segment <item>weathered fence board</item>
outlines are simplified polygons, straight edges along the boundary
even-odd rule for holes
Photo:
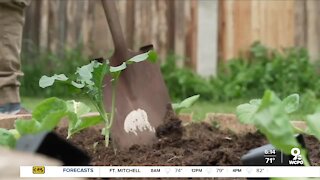
[[[320,1],[316,0],[296,0],[294,9],[295,15],[295,35],[294,33],[295,39],[295,45],[299,47],[303,47],[308,49],[312,61],[319,60],[320,58],[320,50],[319,52],[320,46],[320,23],[318,19],[318,18],[320,11]]]
[[[266,1],[256,0],[229,0],[225,1],[220,1],[220,18],[219,16],[220,24],[220,37],[221,35],[219,46],[221,49],[220,57],[224,59],[229,59],[234,57],[247,50],[254,41],[258,41],[270,47],[281,49],[279,48],[289,47],[294,45],[294,1],[288,0],[270,0]]]
[[[64,48],[74,48],[80,45],[84,47],[85,53],[91,57],[108,56],[113,48],[113,44],[104,13],[100,1],[96,0],[68,0],[43,0],[39,1],[33,1],[27,11],[27,17],[25,29],[24,39],[43,49],[47,49],[55,53],[59,54],[63,53]],[[188,52],[186,43],[190,35],[194,34],[193,29],[188,28],[193,21],[188,22],[192,18],[191,9],[195,7],[190,4],[197,4],[194,0],[183,1],[177,0],[142,0],[136,1],[120,0],[116,2],[123,31],[129,47],[136,49],[146,44],[153,44],[163,60],[168,53],[177,50],[178,54],[183,57],[188,56]],[[197,58],[194,54],[192,58]]]
[[[217,46],[218,16],[218,1],[198,1],[198,22],[197,45],[197,64],[196,69],[197,73],[203,76],[209,76],[213,74],[216,74],[217,70],[217,50],[218,46]]]

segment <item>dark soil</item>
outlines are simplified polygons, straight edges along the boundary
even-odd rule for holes
[[[92,165],[124,165],[128,166],[133,165],[177,165],[181,166],[188,165],[241,165],[240,158],[251,149],[268,143],[262,134],[256,133],[248,133],[244,135],[237,135],[231,132],[224,132],[214,128],[206,123],[196,123],[182,124],[181,121],[171,114],[167,117],[163,126],[157,128],[158,141],[154,143],[151,147],[145,146],[134,145],[127,151],[117,152],[116,156],[111,146],[106,148],[104,144],[104,140],[98,128],[92,128],[85,130],[80,133],[75,135],[70,141],[74,144],[82,149],[92,157]],[[309,151],[309,155],[312,165],[320,165],[320,144],[314,137],[305,137],[306,145]],[[65,137],[67,132],[67,128],[60,128],[56,131],[61,135]]]

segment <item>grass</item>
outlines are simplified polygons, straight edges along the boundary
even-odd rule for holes
[[[182,110],[182,113],[193,113],[193,119],[197,121],[202,120],[204,119],[207,113],[235,113],[236,109],[236,108],[239,104],[247,102],[247,100],[232,100],[234,101],[224,102],[214,102],[202,101],[196,102],[193,106],[188,109]]]
[[[200,120],[204,119],[207,113],[217,112],[222,113],[235,113],[236,106],[247,101],[248,100],[233,100],[235,101],[226,102],[222,103],[202,101],[196,102],[191,108],[183,110],[182,113],[193,113],[193,116],[194,120]],[[22,106],[28,110],[32,111],[36,106],[36,105],[40,103],[44,98],[26,97],[22,97]],[[91,109],[95,109],[94,108],[88,101],[83,101],[91,107]]]

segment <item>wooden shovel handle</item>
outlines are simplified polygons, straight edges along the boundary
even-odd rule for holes
[[[118,13],[114,0],[102,0],[102,3],[105,13],[109,26],[113,40],[115,48],[115,55],[119,54],[118,53],[122,54],[127,52],[127,45],[123,35],[119,19]]]

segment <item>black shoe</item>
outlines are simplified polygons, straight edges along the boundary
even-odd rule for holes
[[[25,108],[21,107],[20,103],[7,103],[7,104],[0,106],[0,114],[9,114],[13,115],[18,114],[30,114],[30,112],[28,112]]]

